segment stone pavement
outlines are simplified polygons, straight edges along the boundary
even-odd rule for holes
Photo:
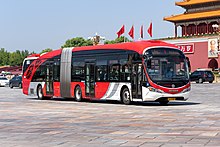
[[[185,102],[173,102],[166,106],[161,106],[157,103],[136,103],[132,105],[123,105],[117,102],[76,102],[71,100],[57,99],[40,101],[33,97],[23,95],[20,89],[11,89],[7,87],[0,87],[0,146],[5,147],[44,147],[55,146],[59,147],[90,146],[115,146],[130,147],[134,146],[147,147],[176,147],[180,146],[187,147],[202,147],[200,146],[215,147],[220,146],[220,95],[219,91],[220,87],[220,83],[212,84],[203,83],[205,84],[192,84],[192,91],[191,98]]]

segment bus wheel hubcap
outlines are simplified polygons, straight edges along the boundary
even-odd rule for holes
[[[41,88],[38,88],[38,94],[41,99],[42,96],[42,92]]]
[[[77,89],[76,92],[76,99],[80,99],[81,97],[81,93],[80,89]]]
[[[124,99],[125,101],[129,101],[130,99],[129,93],[130,92],[126,91],[124,93]]]

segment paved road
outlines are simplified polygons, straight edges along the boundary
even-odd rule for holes
[[[220,84],[192,84],[192,92],[190,100],[186,102],[173,102],[166,106],[161,106],[156,103],[146,103],[142,104],[138,103],[128,106],[115,102],[82,102],[80,103],[69,100],[58,99],[42,101],[32,97],[23,95],[21,89],[0,87],[0,146],[5,147],[43,147],[56,146],[60,147],[83,146],[139,146],[143,147],[147,146],[152,147],[184,146],[182,147],[220,146]]]

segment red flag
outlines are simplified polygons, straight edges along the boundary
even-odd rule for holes
[[[129,35],[133,40],[134,38],[134,26],[132,26],[128,34],[129,34]]]
[[[151,22],[149,27],[147,31],[148,31],[149,34],[152,38],[152,22]]]
[[[118,32],[117,31],[118,38],[125,32],[125,28],[124,24]]]
[[[143,33],[143,26],[142,24],[140,31],[140,38],[143,39],[144,38]]]

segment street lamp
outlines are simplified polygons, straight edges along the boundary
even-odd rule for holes
[[[218,37],[218,54],[220,51],[220,26],[217,24],[213,24],[212,26],[214,31],[217,33]]]
[[[88,39],[90,39],[93,43],[93,45],[97,45],[101,42],[100,41],[106,40],[104,39],[106,38],[99,35],[96,33],[95,36],[91,37],[88,37]]]

